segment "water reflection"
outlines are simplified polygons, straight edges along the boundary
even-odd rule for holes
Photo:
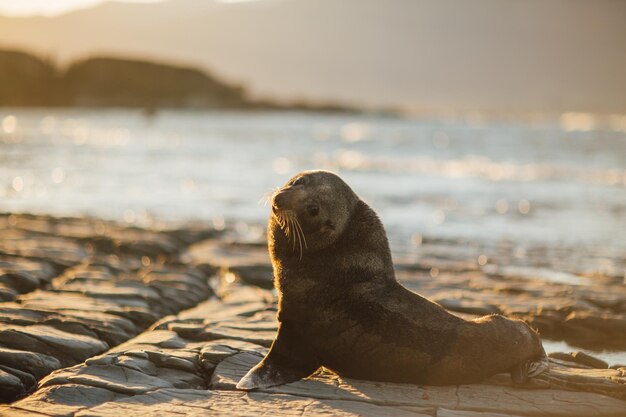
[[[413,245],[414,236],[436,236],[496,243],[505,240],[520,242],[519,256],[531,242],[600,246],[626,251],[626,235],[615,232],[626,228],[626,139],[623,116],[611,116],[606,124],[582,115],[564,115],[558,121],[529,124],[489,123],[477,114],[461,122],[414,121],[387,118],[266,113],[247,114],[162,111],[148,118],[139,111],[13,110],[0,114],[0,209],[65,214],[89,214],[135,222],[148,222],[156,218],[172,221],[196,219],[265,223],[268,208],[257,202],[297,171],[319,167],[339,171],[360,195],[376,208],[391,234],[392,244]]]
[[[564,341],[556,341],[543,339],[543,344],[544,348],[548,354],[552,352],[572,352],[581,351],[598,358],[602,359],[610,365],[622,365],[626,364],[626,351],[599,350],[591,350],[573,346]]]
[[[17,126],[17,118],[13,115],[8,115],[2,119],[2,130],[7,134],[11,134],[15,133]]]

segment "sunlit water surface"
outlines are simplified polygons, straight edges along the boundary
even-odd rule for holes
[[[265,195],[300,170],[322,168],[337,171],[380,215],[394,242],[407,244],[414,234],[483,240],[579,244],[626,249],[626,133],[608,130],[581,132],[565,132],[558,123],[533,126],[522,124],[497,124],[475,125],[464,122],[419,121],[377,117],[317,115],[313,114],[162,112],[151,118],[135,111],[1,110],[0,115],[0,210],[65,214],[89,214],[143,223],[153,218],[171,221],[195,219],[263,224],[270,210],[263,203]]]
[[[590,270],[620,277],[624,272],[626,245],[626,129],[594,129],[589,125],[577,132],[559,122],[527,123],[481,123],[461,121],[406,120],[371,116],[345,116],[291,113],[244,113],[164,111],[150,117],[138,111],[54,110],[0,110],[0,211],[98,216],[143,225],[159,222],[207,221],[219,228],[232,225],[242,234],[261,235],[270,208],[264,204],[267,195],[300,170],[320,168],[336,171],[381,215],[395,253],[410,253],[420,243],[433,238],[492,248],[505,243],[525,266],[524,255],[535,246],[574,256],[575,264],[591,261]]]

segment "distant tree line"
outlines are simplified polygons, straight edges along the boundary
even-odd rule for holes
[[[120,107],[138,107],[152,109],[163,107],[171,108],[276,109],[291,109],[333,111],[354,111],[345,107],[332,104],[314,104],[303,102],[280,104],[267,100],[253,100],[248,97],[244,87],[226,83],[201,70],[146,61],[104,57],[95,57],[73,62],[64,71],[50,61],[24,52],[11,50],[0,50],[0,106],[8,107],[49,106]]]

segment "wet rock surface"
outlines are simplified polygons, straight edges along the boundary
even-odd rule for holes
[[[125,239],[123,226],[79,219],[54,219],[29,216],[20,224],[21,217],[0,216],[0,228],[32,236],[32,243],[44,235],[76,243],[65,250],[82,255],[76,259],[64,252],[63,264],[47,259],[60,253],[53,243],[30,252],[0,252],[16,266],[25,261],[33,278],[29,286],[14,290],[16,296],[0,304],[0,388],[1,398],[0,415],[32,416],[187,415],[257,415],[476,416],[620,416],[626,415],[626,369],[579,352],[550,354],[551,371],[525,386],[512,385],[509,376],[501,373],[480,384],[445,387],[423,386],[343,379],[324,369],[306,380],[253,392],[235,391],[235,383],[266,354],[277,328],[275,297],[271,289],[271,269],[262,243],[232,243],[207,230],[144,232],[136,227],[129,230],[127,242],[141,242],[132,250],[118,243]],[[597,286],[574,286],[502,270],[456,259],[440,263],[435,275],[428,264],[399,264],[398,277],[404,284],[465,317],[495,312],[527,319],[544,333],[577,337],[584,335],[595,343],[621,343],[620,320],[626,295],[612,280]],[[90,236],[99,236],[96,245]]]
[[[3,373],[0,384],[4,402],[14,400],[32,391],[39,380],[54,370],[74,365],[101,353],[135,336],[162,317],[191,307],[212,296],[207,270],[181,264],[178,257],[190,243],[174,239],[171,233],[149,231],[86,219],[57,219],[45,217],[8,215],[0,217],[0,294],[5,294],[0,303],[0,369]],[[198,232],[198,239],[207,234]]]

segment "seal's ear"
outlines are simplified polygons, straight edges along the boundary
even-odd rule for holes
[[[249,371],[236,385],[236,389],[247,390],[258,388],[265,388],[292,382],[308,376],[318,369],[320,365],[310,347],[298,331],[298,326],[288,322],[282,322],[279,326],[278,333],[269,352],[263,360]]]

